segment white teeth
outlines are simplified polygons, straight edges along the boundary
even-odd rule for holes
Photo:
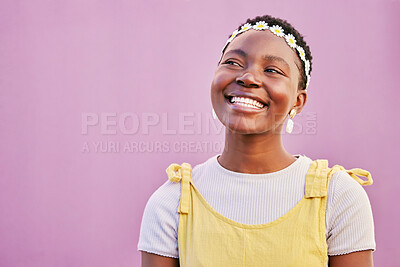
[[[240,104],[244,106],[251,107],[263,108],[264,106],[263,104],[255,100],[249,98],[239,97],[232,97],[230,102],[233,103]]]

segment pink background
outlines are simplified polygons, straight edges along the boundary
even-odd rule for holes
[[[367,188],[375,218],[377,250],[374,254],[376,266],[400,266],[398,189],[400,184],[398,177],[396,153],[399,148],[400,127],[398,121],[400,42],[399,18],[400,4],[398,0],[367,1],[363,0],[341,1],[227,1],[123,1],[19,1],[0,1],[0,128],[0,266],[27,266],[31,267],[64,266],[140,266],[140,254],[136,249],[143,209],[150,195],[167,180],[165,169],[172,162],[197,164],[216,154],[220,150],[184,151],[181,145],[190,142],[222,145],[224,131],[206,130],[211,109],[209,89],[220,51],[228,36],[246,18],[266,13],[288,19],[306,38],[315,57],[307,107],[297,118],[297,127],[304,126],[303,130],[285,138],[286,147],[292,154],[301,153],[315,159],[324,158],[348,168],[361,167],[372,172],[375,184]],[[93,146],[95,142],[121,144],[143,142],[142,151],[125,152],[108,149],[96,152]],[[131,135],[121,130],[118,123],[125,113],[136,114],[140,120],[135,124],[131,117],[126,120],[126,129],[140,124],[139,131]],[[85,117],[89,114],[91,119],[100,118],[85,132]],[[188,114],[193,125],[179,122],[179,114]],[[166,150],[152,150],[150,145],[164,142]],[[85,142],[89,144],[89,152],[83,149]],[[168,117],[161,123],[162,113]],[[307,134],[307,127],[316,131]],[[169,134],[175,129],[177,134]]]

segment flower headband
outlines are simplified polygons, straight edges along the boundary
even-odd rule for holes
[[[249,23],[244,24],[239,30],[235,30],[229,38],[226,43],[222,50],[222,53],[230,42],[239,34],[251,29],[258,30],[265,30],[267,29],[279,37],[283,37],[291,48],[296,49],[300,58],[304,63],[305,71],[307,80],[306,83],[306,90],[310,82],[310,61],[306,59],[306,55],[304,49],[296,44],[296,38],[291,34],[285,34],[283,28],[278,25],[269,26],[265,21],[259,21],[255,23],[257,24],[252,25]],[[222,60],[222,54],[221,57]]]

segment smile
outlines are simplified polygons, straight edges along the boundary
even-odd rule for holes
[[[248,97],[230,96],[226,96],[225,98],[227,103],[231,106],[232,109],[243,112],[256,112],[266,110],[264,109],[269,106],[260,102],[254,99]]]
[[[242,97],[230,97],[229,99],[230,103],[235,104],[242,105],[244,106],[257,108],[262,109],[264,106],[265,105],[261,103],[256,100],[250,98]]]

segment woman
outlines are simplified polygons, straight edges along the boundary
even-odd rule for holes
[[[310,49],[300,34],[286,21],[266,15],[247,20],[230,36],[223,50],[211,87],[211,99],[215,113],[226,129],[224,151],[192,169],[190,164],[172,164],[167,170],[169,180],[156,191],[149,200],[144,213],[138,249],[142,251],[142,266],[327,266],[372,266],[372,252],[375,248],[374,229],[371,208],[367,195],[361,186],[372,183],[369,172],[359,169],[346,170],[338,164],[329,169],[327,161],[321,160],[314,161],[303,155],[292,155],[286,151],[282,143],[281,134],[285,120],[289,116],[286,132],[291,132],[295,115],[301,112],[306,102],[312,64]],[[368,181],[360,180],[355,174],[368,177]]]

